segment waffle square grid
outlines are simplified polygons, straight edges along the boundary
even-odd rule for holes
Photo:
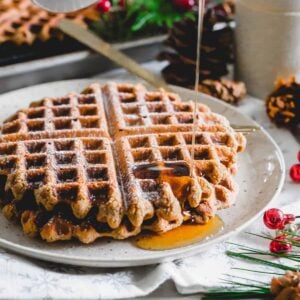
[[[58,30],[57,25],[59,21],[65,18],[69,19],[83,27],[87,27],[90,22],[99,18],[99,15],[93,6],[78,13],[63,14],[61,13],[52,13],[42,9],[33,4],[31,0],[1,0],[0,5],[0,43],[9,42],[19,45],[31,45],[37,41],[46,41],[54,38],[57,39],[62,39],[64,35],[61,31]]]
[[[206,223],[219,209],[230,206],[234,201],[238,190],[232,176],[236,171],[236,155],[244,150],[246,141],[243,135],[235,133],[225,118],[217,114],[212,113],[208,107],[202,104],[198,106],[198,128],[196,140],[194,169],[189,184],[187,198],[179,199],[171,183],[148,177],[138,178],[133,171],[138,167],[158,162],[165,163],[169,165],[181,163],[191,168],[191,155],[193,111],[193,102],[182,102],[178,95],[162,91],[147,91],[143,86],[109,83],[104,86],[93,84],[86,88],[81,94],[71,93],[63,97],[43,99],[18,112],[5,121],[1,129],[0,144],[0,196],[3,207],[3,213],[9,218],[16,218],[21,224],[25,233],[31,236],[38,235],[48,242],[76,238],[85,243],[90,243],[100,237],[109,236],[119,240],[138,234],[143,228],[154,232],[164,232],[179,226],[184,222]]]
[[[178,205],[178,200],[170,201],[164,199],[174,199],[174,195],[168,184],[149,178],[137,178],[132,170],[142,166],[146,166],[152,163],[159,162],[167,163],[169,167],[184,163],[190,167],[192,159],[191,154],[192,133],[165,133],[161,134],[152,134],[136,136],[124,137],[116,141],[116,147],[120,163],[120,171],[126,182],[125,189],[129,204],[128,217],[135,226],[141,226],[145,219],[154,219],[153,225],[148,222],[147,228],[157,232],[165,231],[177,226],[177,222],[182,222],[183,214],[198,223],[204,223],[215,214],[217,209],[229,207],[237,194],[237,187],[232,177],[231,170],[235,165],[235,154],[228,137],[225,133],[200,133],[196,136],[195,159],[195,169],[193,173],[189,196],[185,199],[186,203]],[[160,212],[159,208],[163,208]]]
[[[5,121],[1,129],[1,140],[10,141],[41,138],[48,138],[80,136],[108,136],[107,131],[107,124],[103,104],[101,90],[94,90],[92,94],[84,95],[70,94],[64,97],[52,99],[48,98],[32,103],[29,108],[20,111]]]
[[[147,91],[142,85],[119,85],[112,83],[105,86],[103,94],[107,99],[106,103],[111,114],[114,120],[111,125],[111,134],[116,137],[131,134],[156,133],[165,132],[191,131],[193,126],[193,112],[194,106],[193,102],[182,102],[178,96],[172,93],[168,93],[163,90],[152,92]],[[199,103],[198,108],[197,130],[202,131],[228,131],[230,127],[228,120],[220,115],[212,113],[210,109],[205,105]]]

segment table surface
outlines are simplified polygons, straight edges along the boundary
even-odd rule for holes
[[[247,96],[238,108],[238,110],[248,115],[259,122],[262,126],[266,127],[267,131],[273,136],[282,150],[284,154],[288,152],[288,151],[292,153],[295,152],[295,158],[289,156],[285,155],[286,161],[287,167],[294,163],[296,163],[296,154],[300,147],[296,149],[289,150],[285,145],[285,139],[292,138],[290,134],[287,130],[279,129],[275,128],[274,126],[270,126],[270,123],[265,113],[261,104],[258,100],[251,97]],[[149,295],[138,299],[199,299],[199,294],[192,295],[188,296],[183,296],[178,293],[174,284],[170,279],[163,284],[155,291]],[[120,79],[129,80],[131,76],[123,70],[118,69],[112,71],[94,76],[95,79],[99,78],[104,79]],[[164,65],[163,63],[151,62],[144,65],[151,71],[158,74]],[[285,190],[289,187],[285,187],[284,194],[287,202],[292,200],[288,196],[288,191]],[[294,136],[300,141],[300,131],[298,132],[294,132]],[[260,107],[259,109],[256,107]]]

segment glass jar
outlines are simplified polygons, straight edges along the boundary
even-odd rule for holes
[[[237,22],[236,33],[236,51],[237,55],[236,74],[237,79],[244,81],[250,94],[263,99],[272,91],[275,81],[279,78],[295,75],[299,78],[300,74],[300,0],[237,0],[236,17]]]

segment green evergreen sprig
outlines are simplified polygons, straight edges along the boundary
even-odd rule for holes
[[[195,18],[195,14],[191,11],[183,12],[175,8],[171,1],[161,0],[146,0],[148,1],[140,0],[134,0],[128,5],[127,12],[127,17],[130,18],[134,17],[133,23],[130,28],[133,32],[141,30],[146,26],[155,26],[161,28],[171,28],[175,22],[179,21],[183,18],[189,17],[190,18]]]
[[[291,231],[282,230],[281,233],[281,235],[285,235],[289,237],[291,237],[286,241],[281,241],[282,244],[289,244],[295,247],[296,247],[300,248],[300,236],[297,234],[290,232]],[[248,232],[247,234],[254,236],[263,238],[269,240],[274,240],[274,239],[271,235],[263,234],[258,234],[250,233]]]
[[[95,22],[91,25],[91,29],[105,39],[112,42],[130,40],[144,36],[151,36],[166,32],[170,28],[172,27],[174,23],[183,19],[184,18],[188,18],[195,19],[196,15],[193,11],[179,11],[172,3],[172,1],[158,0],[128,0],[126,5],[123,9],[118,6],[118,1],[112,1],[113,7],[111,12],[101,14],[99,21]]]
[[[205,293],[203,299],[207,300],[218,299],[271,299],[273,298],[270,291],[270,283],[273,276],[284,276],[284,272],[289,271],[299,271],[300,268],[298,264],[293,266],[269,260],[262,258],[266,256],[279,258],[298,263],[300,262],[300,251],[294,251],[286,254],[272,253],[268,251],[261,250],[251,247],[234,243],[227,243],[235,247],[235,250],[230,250],[226,251],[226,255],[232,258],[245,260],[256,264],[270,267],[278,271],[269,271],[240,268],[232,268],[232,269],[255,273],[266,274],[272,276],[268,283],[261,282],[256,280],[250,280],[246,278],[226,275],[231,278],[223,280],[223,282],[230,286],[215,288],[211,289],[209,292]],[[274,240],[270,235],[249,233],[247,234],[270,240]],[[300,247],[299,241],[294,241],[294,247]],[[300,237],[295,234],[291,234],[296,238]]]

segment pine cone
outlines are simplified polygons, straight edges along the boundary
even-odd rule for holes
[[[292,127],[300,124],[300,84],[296,82],[295,77],[292,77],[287,80],[279,80],[276,85],[274,90],[266,100],[266,107],[267,113],[270,119],[275,123],[280,126]]]
[[[271,282],[271,287],[270,289],[275,298],[275,300],[288,300],[286,299],[295,300],[300,300],[300,272],[294,272],[288,271],[283,277],[273,278]]]
[[[219,79],[228,73],[227,65],[233,61],[233,30],[231,25],[234,8],[233,3],[225,2],[225,3],[208,7],[205,14],[203,24],[203,31],[201,49],[201,58],[200,79]],[[196,67],[197,41],[197,20],[186,19],[175,24],[170,32],[167,43],[170,49],[160,54],[158,60],[168,60],[170,64],[162,72],[165,79],[170,83],[187,87],[194,84]],[[195,13],[195,19],[197,19],[197,13]]]
[[[246,95],[247,91],[246,92],[246,87],[244,83],[230,80],[223,79],[221,80],[212,80],[206,79],[208,80],[205,80],[199,84],[198,89],[199,91],[212,96],[223,100],[228,103],[232,104],[236,104],[240,102]]]

